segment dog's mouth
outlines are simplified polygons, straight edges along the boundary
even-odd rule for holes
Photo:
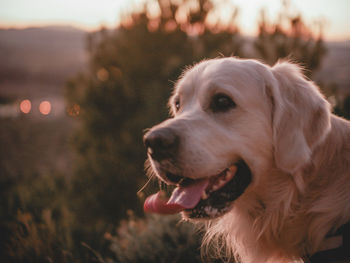
[[[173,191],[169,199],[166,197],[165,192],[161,191],[147,198],[144,204],[144,208],[145,212],[149,212],[163,214],[174,214],[182,211],[184,216],[190,218],[214,218],[220,216],[230,210],[232,203],[240,196],[241,196],[250,183],[252,178],[250,169],[244,161],[239,161],[239,162],[225,169],[219,174],[206,178],[195,180],[175,175],[168,174],[168,177],[176,178],[177,186]]]

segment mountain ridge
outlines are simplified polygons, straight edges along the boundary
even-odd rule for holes
[[[0,94],[10,94],[21,97],[22,93],[35,95],[37,92],[50,95],[54,94],[58,95],[63,93],[63,89],[65,81],[86,69],[88,60],[88,53],[86,49],[86,41],[89,31],[84,30],[73,26],[52,25],[50,26],[21,28],[0,28],[0,75]],[[350,93],[350,41],[337,42],[331,41],[325,43],[328,50],[320,69],[315,75],[315,79],[323,83],[329,83],[334,84],[339,88],[340,92]],[[254,37],[246,37],[249,43],[254,41]]]

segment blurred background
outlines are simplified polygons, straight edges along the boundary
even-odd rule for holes
[[[142,211],[143,199],[157,189],[157,182],[150,182],[142,192],[137,193],[147,181],[143,166],[146,156],[142,141],[143,131],[168,117],[166,103],[175,82],[185,67],[207,58],[232,55],[243,58],[257,58],[272,66],[279,58],[288,58],[303,66],[308,77],[317,83],[333,107],[334,114],[350,118],[350,2],[346,0],[293,0],[288,1],[272,0],[152,0],[48,1],[2,0],[0,14],[0,262],[201,262],[199,249],[201,233],[190,224],[178,223],[179,217],[145,216]]]

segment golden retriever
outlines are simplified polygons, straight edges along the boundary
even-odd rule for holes
[[[145,202],[144,208],[146,212],[154,212],[163,214],[182,213],[182,218],[205,221],[207,227],[203,246],[230,261],[234,260],[245,263],[270,262],[308,262],[323,251],[340,248],[339,257],[331,260],[345,260],[349,250],[344,250],[343,233],[337,234],[350,220],[350,122],[332,114],[329,105],[314,83],[306,79],[297,65],[287,62],[280,62],[271,67],[257,61],[232,58],[220,58],[202,62],[185,71],[177,83],[169,103],[172,117],[149,130],[144,137],[151,169],[162,181],[176,186],[170,198],[165,198],[161,192],[151,196]]]

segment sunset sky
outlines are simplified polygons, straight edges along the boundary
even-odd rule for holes
[[[1,0],[0,19],[0,27],[21,27],[34,26],[57,25],[71,25],[90,30],[96,29],[102,25],[110,27],[115,26],[120,18],[120,14],[128,12],[138,4],[145,0],[101,0],[97,1],[85,0]],[[323,21],[325,27],[324,31],[326,40],[350,40],[350,0],[290,0],[292,9],[301,12],[309,23],[313,23],[313,21]],[[282,0],[227,0],[239,7],[240,11],[238,18],[239,25],[243,33],[249,35],[255,35],[257,28],[257,21],[261,8],[265,8],[269,17],[275,17],[282,4]]]

